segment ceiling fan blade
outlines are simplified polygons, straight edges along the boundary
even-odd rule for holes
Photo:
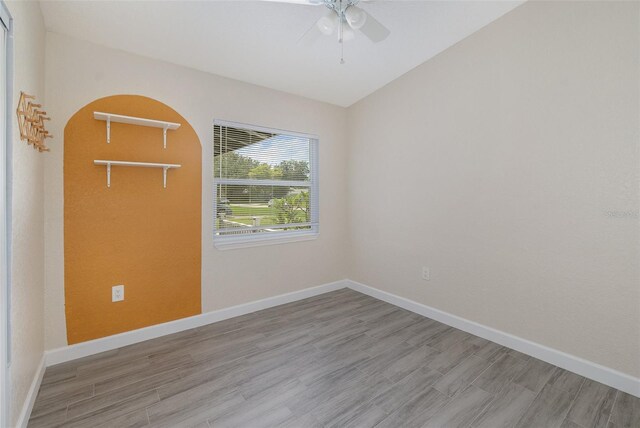
[[[365,24],[358,30],[360,31],[373,42],[377,43],[382,41],[388,37],[391,31],[373,17],[368,11],[367,13],[367,18]]]
[[[309,47],[319,40],[323,35],[318,28],[317,21],[297,40],[297,45],[305,47]]]

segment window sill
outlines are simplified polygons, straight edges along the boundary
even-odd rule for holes
[[[272,237],[270,236],[266,237],[246,239],[247,238],[214,238],[214,246],[219,250],[231,250],[235,249],[255,247],[271,245],[314,240],[318,238],[318,233],[312,231],[311,233],[297,234],[293,236]]]

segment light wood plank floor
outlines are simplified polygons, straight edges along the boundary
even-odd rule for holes
[[[640,399],[496,344],[353,291],[345,289],[48,368],[47,368],[28,427],[131,427],[136,426],[255,427],[279,426],[288,427],[518,427],[607,428],[640,427]]]

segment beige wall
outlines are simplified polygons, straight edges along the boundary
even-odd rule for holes
[[[640,300],[639,197],[640,4],[607,2],[528,2],[350,108],[349,199],[352,279],[635,376],[640,376]],[[431,267],[431,281],[421,281],[421,265]]]
[[[528,2],[347,110],[114,50],[51,33],[47,34],[47,106],[55,119],[53,133],[60,136],[65,123],[76,110],[98,97],[124,93],[148,95],[170,105],[191,122],[203,143],[203,311],[213,310],[347,277],[635,376],[640,376],[640,244],[638,211],[639,119],[639,3],[591,2]],[[228,251],[215,250],[212,243],[211,122],[216,118],[313,133],[321,137],[321,237],[316,241]],[[47,158],[45,168],[46,194],[46,349],[65,346],[62,246],[62,148],[59,144]],[[432,281],[420,280],[422,265],[431,267]]]
[[[11,294],[12,351],[11,376],[11,422],[15,424],[43,354],[43,347],[44,245],[44,161],[48,154],[39,153],[20,139],[16,122],[13,122],[12,161],[12,252],[11,273],[12,277]],[[15,111],[20,90],[37,96],[39,101],[45,101],[44,80],[44,61],[45,33],[43,20],[38,2],[8,1],[7,5],[14,20],[14,105],[10,108]]]
[[[110,49],[64,36],[47,33],[46,69],[47,107],[54,120],[52,132],[60,136],[67,120],[81,107],[97,98],[117,94],[137,94],[151,97],[169,105],[190,122],[203,144],[202,307],[205,312],[346,278],[346,253],[342,242],[346,231],[346,125],[344,109],[315,101]],[[320,235],[318,240],[236,250],[219,251],[213,246],[212,151],[212,123],[214,118],[316,134],[320,136]],[[60,141],[47,159],[45,167],[46,197],[45,209],[46,215],[46,348],[50,349],[66,345],[64,310],[62,221],[63,217],[62,168],[63,152]]]

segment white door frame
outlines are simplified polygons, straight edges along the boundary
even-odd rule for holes
[[[11,355],[10,342],[11,338],[10,317],[10,292],[11,276],[10,272],[11,238],[11,154],[12,129],[11,124],[13,101],[13,21],[4,1],[0,0],[0,30],[5,32],[5,45],[3,53],[0,45],[0,55],[4,54],[4,58],[0,57],[0,61],[4,60],[5,66],[4,81],[0,81],[0,96],[3,96],[5,104],[4,117],[0,124],[0,427],[7,427],[10,423],[10,371]]]

